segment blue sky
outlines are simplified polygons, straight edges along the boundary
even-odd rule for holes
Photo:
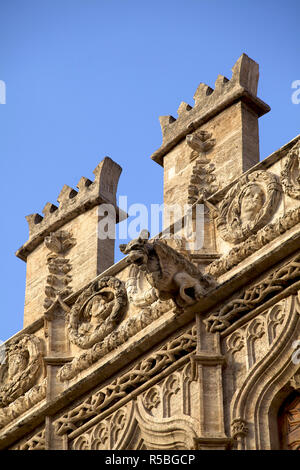
[[[260,78],[258,96],[271,106],[271,112],[260,119],[260,147],[262,159],[299,134],[300,105],[292,104],[292,82],[300,79],[299,40],[300,4],[298,0],[275,1],[167,0],[153,1],[116,0],[2,0],[0,4],[0,80],[5,81],[7,89],[6,104],[0,106],[1,223],[1,290],[0,339],[5,340],[22,328],[26,264],[13,254],[29,238],[25,215],[41,211],[47,201],[55,203],[63,184],[75,187],[81,176],[93,177],[92,171],[104,156],[108,155],[123,167],[118,194],[128,196],[129,203],[162,203],[163,169],[148,157],[162,144],[158,115],[175,115],[181,100],[193,104],[193,95],[199,83],[204,82],[213,87],[218,74],[231,78],[231,68],[243,51],[260,64]],[[116,248],[116,261],[122,256]]]

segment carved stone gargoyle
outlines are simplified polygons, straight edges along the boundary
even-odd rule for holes
[[[188,259],[168,245],[165,240],[157,240],[149,241],[149,232],[143,230],[140,234],[138,238],[133,240],[126,245],[120,245],[121,252],[128,256],[126,261],[130,264],[135,264],[145,275],[149,283],[157,290],[159,298],[163,300],[173,299],[179,307],[190,305],[201,299],[208,291],[213,288],[216,284],[213,278],[200,272],[195,265],[191,263]]]

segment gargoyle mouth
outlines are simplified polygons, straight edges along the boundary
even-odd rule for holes
[[[146,254],[143,251],[137,250],[133,252],[132,252],[128,255],[127,262],[130,263],[137,264],[135,265],[140,266],[147,263],[148,258]]]

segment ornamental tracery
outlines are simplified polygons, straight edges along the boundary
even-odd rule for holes
[[[281,173],[281,180],[285,193],[289,196],[294,199],[300,199],[300,144],[299,142],[289,151],[285,165]]]
[[[36,382],[41,371],[42,365],[42,353],[41,342],[36,336],[25,334],[20,338],[10,343],[6,349],[5,363],[0,366],[0,408],[4,408],[21,396],[25,394]]]
[[[104,340],[107,335],[113,331],[120,322],[124,313],[127,303],[127,296],[125,287],[122,281],[112,276],[106,276],[92,284],[91,286],[84,290],[75,303],[69,313],[68,325],[69,337],[72,342],[83,349],[87,349]]]
[[[217,217],[216,224],[221,237],[226,241],[235,244],[242,242],[250,236],[255,233],[270,221],[277,208],[279,202],[281,191],[281,187],[277,180],[276,176],[266,171],[256,171],[241,178],[239,182],[232,188],[231,188],[222,202],[217,213]]]

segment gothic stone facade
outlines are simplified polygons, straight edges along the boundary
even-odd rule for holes
[[[65,185],[58,197],[59,206],[46,203],[42,214],[28,215],[29,239],[16,253],[27,265],[24,329],[5,342],[5,360],[0,369],[0,449],[7,449],[255,449],[300,449],[300,358],[297,352],[300,336],[300,135],[262,161],[259,160],[258,118],[270,110],[257,96],[258,65],[243,53],[233,67],[231,80],[218,75],[214,90],[201,82],[195,93],[193,107],[184,102],[179,105],[177,119],[167,115],[160,118],[163,137],[162,145],[151,157],[164,169],[164,204],[204,204],[204,242],[201,248],[175,236],[178,225],[172,224],[173,235],[167,239],[161,233],[149,241],[146,232],[122,248],[125,258],[114,265],[114,240],[101,240],[97,231],[103,214],[103,204],[111,204],[119,221],[123,216],[116,204],[116,191],[121,168],[107,156],[94,171],[94,181],[81,177],[76,190]]]

